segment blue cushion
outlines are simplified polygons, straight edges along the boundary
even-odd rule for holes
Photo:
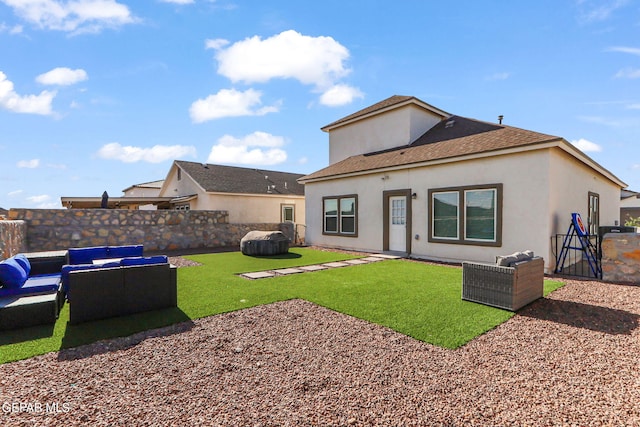
[[[4,288],[19,288],[26,282],[27,278],[27,274],[14,258],[10,258],[0,262],[0,281]]]
[[[129,245],[127,246],[109,246],[107,249],[108,256],[105,258],[114,258],[137,257],[143,257],[143,245]]]
[[[60,274],[52,274],[50,275],[43,275],[28,279],[22,287],[14,288],[0,288],[0,297],[23,296],[33,295],[54,293],[58,291],[60,286]]]
[[[106,268],[119,267],[119,262],[110,262],[103,264],[85,264],[69,265],[65,265],[62,267],[61,276],[63,288],[65,294],[68,299],[69,273],[72,271],[86,270]]]
[[[21,287],[25,289],[37,287],[50,287],[53,291],[53,289],[58,290],[61,280],[61,273],[55,273],[51,274],[46,274],[35,276],[28,278],[24,285]]]
[[[23,254],[18,254],[13,257],[23,269],[28,277],[31,271],[31,265],[29,261],[25,255]]]
[[[123,266],[148,265],[151,264],[165,264],[169,262],[167,256],[161,255],[160,256],[142,257],[134,257],[124,258],[120,261],[120,265]]]
[[[69,264],[73,265],[80,264],[91,264],[94,259],[102,259],[109,258],[108,253],[107,246],[101,247],[72,248],[68,249]]]

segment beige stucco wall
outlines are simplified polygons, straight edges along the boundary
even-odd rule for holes
[[[329,162],[332,164],[352,156],[391,148],[409,144],[440,121],[440,117],[426,111],[413,105],[409,105],[390,112],[334,129],[329,133]]]
[[[281,222],[281,213],[282,205],[294,205],[294,223],[300,224],[304,224],[305,216],[305,201],[304,196],[253,195],[247,194],[228,195],[221,193],[202,195],[198,197],[196,206],[191,209],[206,210],[218,210],[223,209],[229,212],[229,223],[277,222]]]
[[[307,243],[371,251],[381,251],[383,247],[383,191],[409,189],[418,196],[412,201],[412,237],[411,248],[412,256],[448,261],[466,261],[495,262],[495,256],[528,249],[544,257],[547,269],[553,267],[554,256],[551,250],[551,236],[556,233],[564,233],[572,212],[579,212],[586,217],[588,191],[598,192],[601,198],[601,224],[613,223],[618,205],[615,199],[620,189],[602,178],[593,178],[594,174],[577,162],[562,161],[563,155],[547,149],[398,171],[391,171],[329,182],[307,183],[305,190],[307,198]],[[428,190],[439,188],[503,183],[503,212],[502,247],[477,246],[428,242]],[[358,194],[358,209],[359,221],[357,238],[326,236],[322,235],[322,196]]]
[[[193,180],[183,173],[180,181],[177,178],[177,167],[172,167],[165,181],[163,188],[158,196],[165,197],[173,197],[197,194],[204,191],[201,187],[196,184]]]
[[[600,204],[600,226],[613,226],[620,218],[620,188],[604,177],[561,150],[555,148],[551,152],[550,159],[551,164],[550,173],[550,182],[549,195],[552,209],[550,213],[552,217],[551,227],[549,231],[551,234],[566,233],[570,222],[567,212],[577,212],[581,214],[582,218],[586,221],[588,214],[588,192],[599,194]]]
[[[620,207],[623,208],[640,208],[640,198],[636,197],[629,197],[622,200],[621,199]]]

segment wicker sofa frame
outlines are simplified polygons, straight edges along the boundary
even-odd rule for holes
[[[147,311],[173,307],[177,307],[177,275],[175,266],[166,263],[144,265],[126,266],[73,271],[69,272],[69,293],[70,323],[74,324],[101,319],[132,314]]]
[[[463,262],[463,276],[462,299],[479,303],[511,311],[515,311],[543,296],[544,266],[544,260],[540,257],[535,257],[530,260],[518,262],[513,267],[506,267],[488,264],[469,262]]]

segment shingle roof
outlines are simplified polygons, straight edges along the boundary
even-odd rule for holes
[[[175,161],[176,165],[208,192],[261,194],[304,195],[304,186],[296,181],[304,175],[298,174],[251,168],[247,168],[198,163],[185,161]]]
[[[126,192],[131,189],[136,187],[143,188],[150,188],[161,189],[164,182],[164,180],[158,180],[154,181],[136,184],[131,185],[123,190],[121,191]]]
[[[511,148],[562,140],[562,138],[509,126],[495,124],[457,116],[452,116],[443,120],[408,146],[404,146],[377,152],[353,156],[303,177],[302,181],[333,176],[425,162],[495,151]]]
[[[394,95],[386,99],[349,115],[331,123],[321,128],[322,130],[326,130],[341,124],[346,123],[355,119],[366,116],[399,104],[403,104],[412,101],[442,115],[448,116],[449,114],[430,105],[422,101],[415,97],[411,96]]]

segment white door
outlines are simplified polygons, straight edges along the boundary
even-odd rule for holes
[[[390,196],[389,201],[389,250],[392,251],[406,252],[406,196]]]

